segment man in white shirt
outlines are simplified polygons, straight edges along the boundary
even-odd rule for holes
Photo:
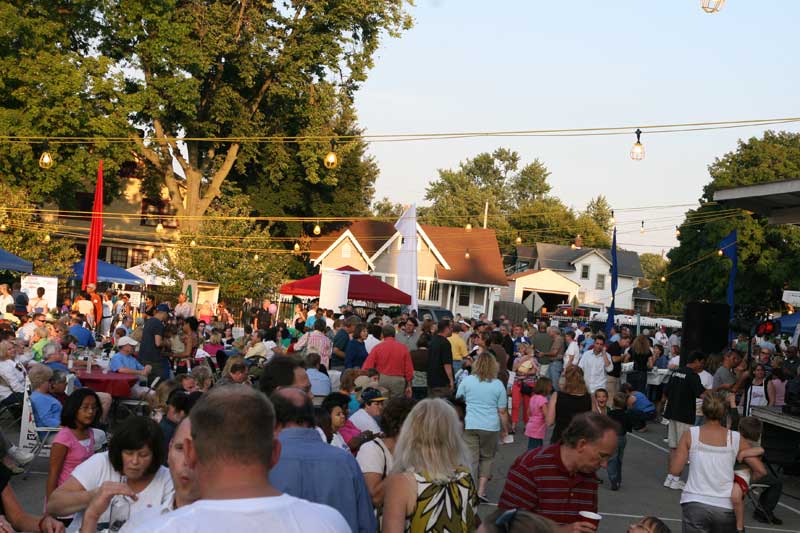
[[[713,383],[714,379],[712,374],[703,369],[698,375],[703,386],[707,391],[713,388]],[[704,416],[702,412],[702,408],[703,398],[696,398],[696,409],[695,426],[701,426],[704,422]]]
[[[188,302],[186,294],[182,293],[178,295],[178,302],[174,310],[174,314],[176,318],[187,318],[193,315],[192,305]]]
[[[350,527],[339,512],[328,506],[313,503],[281,493],[269,484],[269,471],[277,463],[280,456],[280,442],[274,437],[275,413],[271,403],[264,395],[248,387],[218,387],[203,395],[191,411],[191,439],[184,440],[187,461],[196,474],[200,495],[200,500],[143,524],[133,530],[141,533],[183,532],[252,531],[256,524],[273,531],[288,533],[299,533],[309,531],[331,533],[350,533]]]
[[[578,365],[581,357],[580,349],[576,340],[575,339],[575,331],[567,331],[565,334],[565,342],[567,345],[564,356],[564,370],[571,365]]]
[[[613,371],[613,364],[611,358],[605,350],[605,339],[602,335],[597,335],[594,340],[592,350],[587,351],[582,355],[578,365],[584,372],[584,379],[590,394],[594,394],[595,391],[600,388],[606,388],[607,384],[607,377],[606,372]]]
[[[349,420],[361,431],[371,431],[376,434],[381,432],[377,419],[382,415],[384,403],[386,399],[378,389],[374,388],[365,388],[361,395],[362,408],[351,415]]]
[[[670,344],[669,337],[666,333],[666,326],[662,326],[655,334],[654,339],[655,344],[661,344],[667,352],[670,348]]]
[[[367,353],[369,354],[373,348],[381,342],[382,336],[382,327],[371,323],[368,327],[368,336],[364,343]]]

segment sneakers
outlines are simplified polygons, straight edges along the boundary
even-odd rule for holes
[[[684,482],[678,478],[673,477],[668,475],[664,482],[664,487],[674,490],[683,490],[685,486],[685,482]]]
[[[14,461],[23,466],[31,462],[35,457],[32,453],[14,446],[12,446],[7,452],[11,457]]]

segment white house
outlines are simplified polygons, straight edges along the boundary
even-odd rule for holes
[[[561,273],[548,269],[537,270],[529,269],[514,274],[508,277],[508,287],[501,289],[500,300],[526,304],[524,305],[536,314],[544,308],[550,311],[556,309],[558,305],[570,303],[574,297],[577,297],[581,285]]]
[[[609,249],[581,248],[543,243],[537,243],[534,247],[517,246],[517,270],[531,269],[536,270],[548,269],[558,273],[579,285],[577,295],[580,303],[598,305],[604,308],[611,304],[611,254]],[[621,309],[633,310],[636,306],[634,291],[643,275],[638,254],[635,252],[617,249],[618,269],[618,286],[616,294],[616,308]]]

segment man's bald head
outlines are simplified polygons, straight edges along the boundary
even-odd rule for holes
[[[304,390],[292,387],[287,387],[276,390],[270,397],[275,410],[276,420],[278,428],[292,427],[300,427],[313,428],[315,424],[314,410],[313,403]]]

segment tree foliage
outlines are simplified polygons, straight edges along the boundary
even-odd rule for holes
[[[73,276],[72,265],[81,259],[71,239],[52,236],[48,243],[45,236],[49,235],[47,221],[33,211],[35,207],[30,195],[25,189],[13,186],[0,182],[0,196],[3,200],[0,210],[0,224],[5,225],[5,230],[0,232],[0,247],[33,263],[33,272],[38,275],[59,277],[63,281]]]
[[[426,190],[425,199],[431,202],[431,206],[420,209],[420,215],[428,222],[451,226],[482,223],[485,207],[488,202],[488,226],[496,230],[501,248],[504,252],[511,253],[518,236],[528,245],[538,241],[565,244],[573,242],[577,235],[581,235],[585,246],[606,247],[610,245],[609,233],[597,220],[609,226],[610,208],[606,220],[603,210],[609,206],[602,196],[594,201],[594,211],[576,212],[550,193],[551,188],[547,180],[550,174],[544,163],[537,159],[523,166],[519,153],[500,147],[492,153],[483,153],[460,163],[457,169],[440,169],[438,179],[431,182]]]
[[[0,20],[6,29],[0,44],[5,79],[0,85],[3,126],[24,119],[11,132],[21,134],[131,137],[131,144],[107,145],[102,142],[58,148],[56,166],[47,177],[44,191],[69,190],[87,175],[98,157],[107,158],[109,174],[114,172],[114,163],[134,149],[154,178],[166,184],[178,215],[204,215],[232,172],[282,186],[299,179],[308,189],[321,185],[320,197],[343,184],[346,168],[330,171],[322,167],[322,158],[329,148],[327,140],[299,139],[284,143],[238,141],[242,137],[336,136],[338,127],[349,127],[353,94],[365,80],[379,44],[386,35],[396,36],[412,25],[402,0],[315,0],[271,2],[263,0],[142,0],[134,2],[91,0],[53,5],[51,1],[11,2],[0,2]],[[4,149],[6,168],[39,174],[31,148],[23,145]],[[345,143],[339,149],[344,157],[363,148]],[[194,231],[196,223],[192,218],[183,227]],[[178,136],[189,138],[185,143],[174,140]]]
[[[742,212],[732,213],[717,205],[708,205],[688,212],[679,239],[680,245],[668,253],[670,261],[669,293],[673,298],[687,301],[704,299],[712,301],[725,302],[730,260],[715,254],[720,241],[733,230],[737,230],[738,272],[735,287],[736,303],[779,308],[783,289],[800,287],[800,228],[792,226],[769,226],[766,220]],[[711,202],[715,191],[725,187],[741,186],[796,178],[800,169],[800,134],[784,132],[766,132],[762,138],[753,138],[739,142],[737,150],[718,158],[708,167],[712,180],[705,186],[702,202]],[[706,255],[710,257],[692,266],[681,270]],[[713,217],[702,222],[700,217]]]
[[[383,198],[373,203],[372,208],[372,212],[376,217],[399,218],[404,211],[404,207],[401,203],[392,202],[388,197],[384,196]]]

